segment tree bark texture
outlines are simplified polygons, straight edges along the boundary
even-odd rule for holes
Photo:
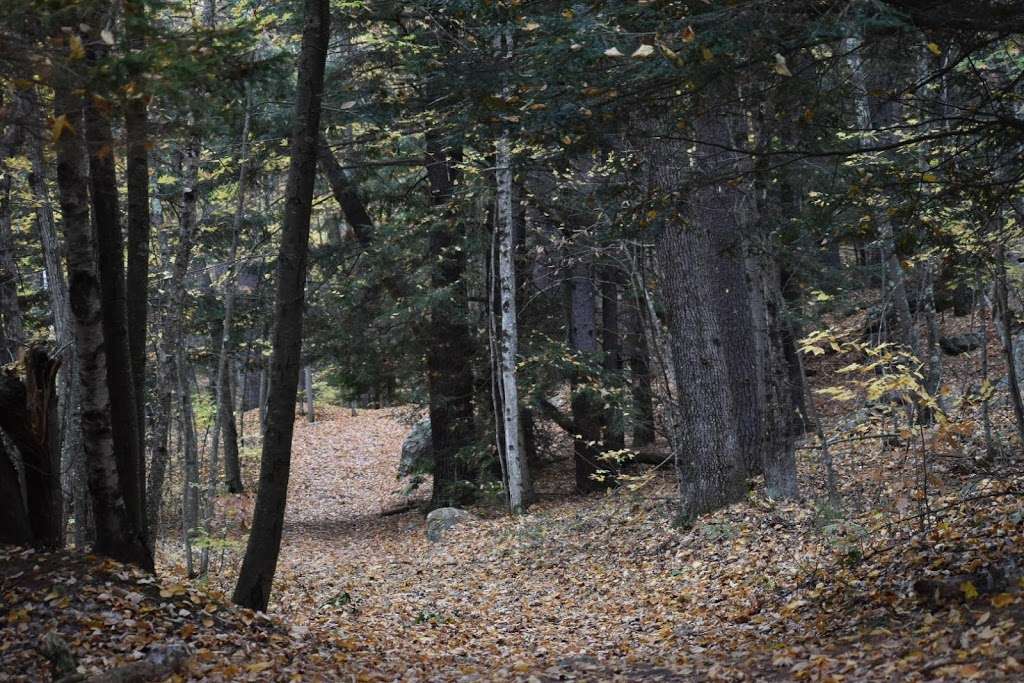
[[[317,148],[325,63],[330,34],[329,0],[306,0],[302,45],[299,57],[297,86],[281,242],[278,259],[271,367],[272,390],[268,403],[268,417],[263,446],[259,487],[251,531],[233,599],[236,604],[265,611],[268,603],[280,547],[287,493],[295,412],[295,395],[301,359],[303,313],[305,296],[306,262],[312,200],[316,175]]]
[[[439,140],[432,134],[427,139],[426,164],[432,204],[438,211],[429,239],[429,252],[433,258],[430,280],[434,292],[425,329],[428,395],[435,464],[431,508],[463,505],[475,496],[475,472],[466,459],[464,449],[471,445],[473,436],[474,392],[472,365],[472,343],[468,320],[468,307],[462,279],[465,271],[465,256],[461,245],[466,227],[453,203],[458,174],[457,164],[461,153],[442,147]]]
[[[111,427],[111,409],[106,367],[108,361],[104,344],[103,305],[97,259],[97,246],[90,221],[86,154],[79,131],[83,131],[82,97],[76,92],[78,85],[72,76],[65,76],[55,85],[55,118],[68,122],[57,143],[57,178],[66,240],[69,299],[72,315],[81,389],[81,423],[83,447],[88,469],[88,480],[96,529],[96,552],[146,568],[154,565],[143,535],[126,508],[119,480],[118,466]]]
[[[124,244],[121,223],[109,105],[99,97],[85,97],[85,137],[89,163],[89,173],[101,298],[108,395],[111,408],[111,428],[120,484],[128,517],[134,530],[146,541],[144,458],[140,446],[138,431],[138,415],[129,340]],[[89,65],[101,62],[107,51],[105,42],[94,35],[86,54]]]

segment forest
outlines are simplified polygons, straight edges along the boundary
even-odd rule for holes
[[[0,0],[0,681],[544,681],[1011,681],[1024,679],[1024,7],[1020,0],[60,0]]]

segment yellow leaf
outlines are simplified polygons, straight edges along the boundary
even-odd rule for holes
[[[653,54],[654,50],[653,46],[649,44],[642,44],[632,53],[631,57],[636,58],[644,58],[648,57]]]
[[[51,129],[51,138],[54,143],[58,142],[61,136],[65,130],[74,135],[75,131],[68,121],[67,116],[63,114],[54,119]]]
[[[255,662],[257,663],[250,664],[245,667],[248,671],[253,673],[257,673],[265,671],[269,669],[273,666],[272,662],[268,661]]]
[[[960,588],[967,600],[972,600],[978,597],[979,593],[973,583],[969,581],[964,581],[960,586]]]
[[[1013,603],[1015,599],[1013,595],[1008,593],[1001,593],[991,598],[991,604],[998,609],[1004,608]]]
[[[933,183],[938,181],[938,176],[935,174],[930,172],[926,172],[922,174],[922,180],[925,182]]]
[[[536,30],[540,28],[540,24],[536,22],[529,22],[523,26],[523,30],[527,32],[531,32]]]
[[[85,58],[85,53],[81,37],[77,35],[72,35],[69,39],[69,52],[71,60],[79,60]]]
[[[706,62],[713,60],[713,54],[711,50],[705,46],[701,48],[702,59]]]
[[[939,45],[933,42],[927,43],[927,47],[933,54],[937,56],[941,56],[942,51]]]

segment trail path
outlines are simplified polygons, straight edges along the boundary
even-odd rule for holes
[[[701,519],[691,530],[672,527],[670,513],[677,491],[670,471],[631,481],[607,496],[571,496],[571,472],[555,467],[541,473],[542,500],[524,516],[512,519],[496,508],[473,508],[477,518],[452,530],[438,543],[427,542],[422,512],[380,516],[405,501],[396,475],[402,441],[409,428],[398,412],[327,410],[316,424],[297,423],[283,547],[271,610],[300,638],[307,637],[311,657],[334,662],[359,680],[457,681],[660,680],[963,680],[982,665],[987,680],[1014,679],[1024,672],[1024,646],[1018,630],[1022,609],[1018,591],[944,603],[941,620],[923,607],[911,584],[938,566],[952,575],[1000,561],[1009,546],[974,536],[976,525],[1005,525],[1016,507],[988,507],[964,517],[954,510],[933,537],[904,543],[904,552],[872,554],[866,543],[889,546],[882,526],[869,537],[858,536],[857,524],[824,533],[814,501],[822,476],[812,452],[800,461],[801,486],[809,497],[794,504],[775,504],[753,491],[749,500]],[[843,482],[860,487],[864,467],[877,468],[883,482],[901,481],[900,462],[868,452],[839,463]],[[937,548],[959,537],[961,552],[951,559]],[[850,547],[872,559],[865,563],[848,563]]]

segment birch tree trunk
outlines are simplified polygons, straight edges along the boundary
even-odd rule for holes
[[[236,604],[265,611],[268,604],[279,552],[286,504],[294,422],[296,385],[300,366],[309,228],[316,171],[317,147],[326,55],[330,36],[330,9],[328,0],[305,0],[305,20],[298,64],[297,89],[290,147],[290,162],[286,188],[286,200],[278,262],[271,365],[272,391],[269,402],[266,432],[264,437],[259,487],[249,539],[233,598]]]
[[[188,574],[192,576],[194,572],[192,544],[199,519],[200,499],[198,448],[196,436],[189,367],[185,349],[186,341],[182,323],[185,301],[185,283],[189,267],[197,220],[197,196],[195,185],[197,180],[200,155],[198,138],[193,138],[181,152],[182,204],[179,219],[179,235],[174,267],[174,282],[170,283],[173,291],[171,304],[177,311],[171,314],[177,328],[174,337],[175,345],[171,350],[174,356],[174,381],[178,402],[184,470],[182,520],[182,538],[185,549]]]
[[[506,130],[497,143],[497,196],[496,227],[498,234],[498,281],[501,329],[498,342],[499,358],[503,439],[499,445],[504,447],[503,458],[506,466],[510,509],[513,514],[523,514],[527,504],[524,484],[525,460],[522,453],[520,436],[518,388],[516,374],[516,359],[518,343],[515,266],[515,239],[512,182],[512,163],[509,137]]]

